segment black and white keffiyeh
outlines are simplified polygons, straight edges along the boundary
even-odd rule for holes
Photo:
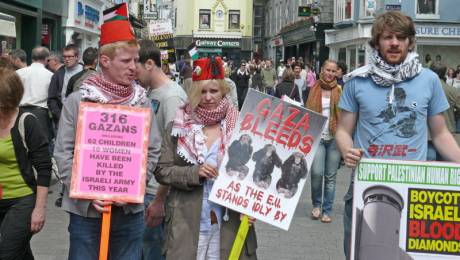
[[[378,85],[386,87],[390,87],[394,84],[401,82],[414,77],[421,71],[422,65],[419,61],[417,52],[410,51],[407,55],[403,63],[395,65],[388,64],[380,55],[378,51],[374,49],[369,56],[369,64],[355,70],[344,76],[344,81],[346,82],[354,77],[365,77],[370,76],[374,82]]]

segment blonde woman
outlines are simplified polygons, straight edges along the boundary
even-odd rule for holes
[[[164,252],[167,259],[227,259],[240,223],[240,214],[224,208],[209,201],[208,197],[222,161],[225,151],[238,117],[238,112],[228,99],[229,88],[224,79],[223,63],[220,57],[201,59],[194,61],[193,83],[189,93],[189,102],[176,113],[176,118],[168,128],[168,133],[163,140],[159,165],[155,173],[156,178],[160,183],[171,186],[166,205],[166,226]],[[240,259],[256,259],[256,241],[255,230],[251,226]]]

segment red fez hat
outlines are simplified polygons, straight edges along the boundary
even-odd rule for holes
[[[101,27],[100,46],[111,43],[119,41],[128,41],[135,40],[134,32],[128,19],[129,15],[127,5],[126,3],[123,3],[110,8],[103,11],[104,22]]]
[[[222,59],[219,57],[210,57],[198,59],[193,61],[193,69],[192,80],[197,81],[213,79],[224,79],[224,66]]]

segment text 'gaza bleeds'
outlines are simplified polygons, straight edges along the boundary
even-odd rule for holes
[[[275,221],[283,222],[288,214],[280,210],[281,206],[281,200],[279,197],[269,194],[268,195],[262,190],[241,183],[237,181],[233,181],[224,189],[218,189],[216,195],[217,198],[224,202],[232,204],[247,209],[253,213],[261,216],[270,218]]]
[[[443,190],[417,189],[413,188],[408,190],[408,201],[406,252],[413,252],[435,254],[460,255],[460,217],[459,213],[460,199],[460,191]]]
[[[361,162],[358,168],[358,181],[364,181],[390,183],[420,184],[431,185],[454,186],[460,185],[460,167],[435,166],[415,165],[391,164],[369,162],[371,163]]]
[[[281,102],[275,106],[270,98],[264,98],[257,104],[255,113],[249,112],[245,113],[241,122],[240,131],[250,131],[253,135],[258,136],[266,140],[272,141],[291,149],[297,149],[306,155],[310,152],[314,141],[313,137],[307,133],[310,128],[310,117],[309,113],[302,114],[300,109]]]

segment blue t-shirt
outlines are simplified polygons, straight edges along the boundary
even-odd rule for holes
[[[413,78],[394,85],[394,90],[390,87],[383,87],[375,84],[371,78],[355,77],[346,84],[339,103],[341,109],[358,114],[357,124],[354,135],[354,147],[363,149],[365,158],[378,158],[406,160],[426,160],[427,148],[427,118],[445,111],[449,106],[440,82],[436,74],[424,68],[417,76]]]

